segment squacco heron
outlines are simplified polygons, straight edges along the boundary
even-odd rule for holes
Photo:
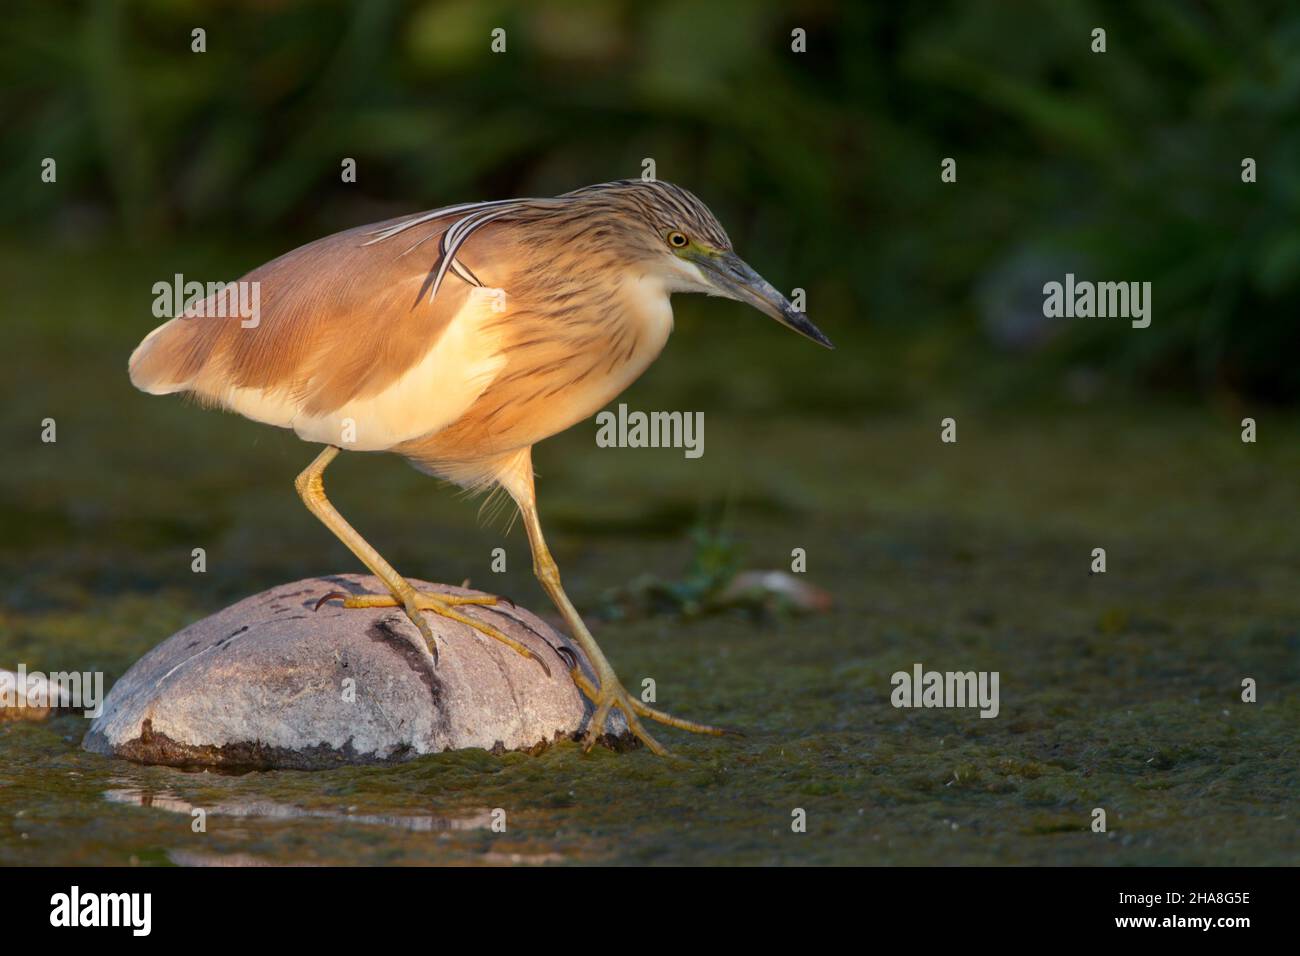
[[[326,447],[295,481],[303,502],[387,588],[388,594],[343,596],[345,607],[401,606],[438,657],[426,612],[458,620],[532,658],[531,652],[459,607],[495,600],[416,591],[335,509],[324,492],[323,472],[341,450],[396,452],[421,470],[472,491],[504,488],[518,505],[532,552],[534,572],[588,658],[600,683],[593,685],[575,664],[569,673],[595,707],[584,738],[587,749],[602,735],[611,708],[621,709],[632,732],[654,753],[666,754],[639,717],[702,734],[723,732],[649,708],[626,690],[567,595],[543,535],[535,497],[531,446],[594,415],[633,382],[661,352],[673,326],[672,293],[700,292],[745,302],[828,349],[830,341],[780,293],[738,257],[718,220],[696,196],[668,183],[633,180],[590,186],[553,198],[481,202],[452,206],[337,233],[294,250],[244,276],[240,283],[258,283],[260,315],[217,317],[223,310],[210,300],[199,317],[194,306],[148,334],[129,359],[133,385],[153,395],[184,392],[257,421],[292,429],[303,439]]]

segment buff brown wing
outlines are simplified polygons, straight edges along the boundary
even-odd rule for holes
[[[438,240],[446,221],[425,224],[404,234],[400,243],[367,244],[368,237],[390,223],[358,227],[300,247],[248,273],[239,281],[258,284],[256,293],[244,292],[244,301],[259,304],[256,323],[242,315],[179,317],[167,322],[148,335],[129,359],[130,378],[137,388],[155,394],[183,392],[270,423],[289,427],[296,416],[317,417],[380,393],[419,363],[438,343],[465,304],[471,287],[461,280],[446,281],[435,298],[420,293],[438,259]],[[205,312],[215,311],[209,298]]]

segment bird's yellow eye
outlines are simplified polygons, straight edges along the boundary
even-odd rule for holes
[[[686,235],[679,231],[673,231],[667,234],[667,240],[670,245],[675,248],[683,248],[687,246],[689,241]]]

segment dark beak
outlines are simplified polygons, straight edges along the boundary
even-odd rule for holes
[[[830,340],[801,313],[796,310],[787,298],[731,251],[714,255],[702,255],[693,259],[709,279],[720,295],[749,304],[796,332],[829,349],[835,348]]]

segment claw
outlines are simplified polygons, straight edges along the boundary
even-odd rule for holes
[[[529,649],[525,649],[527,652],[526,656],[537,662],[544,672],[548,679],[552,678],[551,670],[543,659]]]
[[[347,593],[339,591],[330,591],[319,599],[314,606],[313,611],[318,611],[321,606],[328,601],[337,598],[341,598],[346,600],[349,595]]]
[[[557,654],[565,661],[570,672],[574,671],[578,666],[578,660],[576,654],[567,646],[560,645],[553,647]]]
[[[530,648],[511,638],[507,637],[495,628],[472,616],[450,613],[438,612],[470,626],[488,636],[509,646],[522,656],[535,661],[541,668],[549,680],[552,676],[550,668],[542,658]],[[490,605],[496,603],[496,599],[492,598],[488,600],[473,599],[465,602],[482,606],[487,605],[491,611]]]
[[[436,667],[439,660],[439,653],[436,642],[431,629],[421,613],[419,608],[410,603],[406,603],[403,607],[408,618],[417,628],[429,649]]]

